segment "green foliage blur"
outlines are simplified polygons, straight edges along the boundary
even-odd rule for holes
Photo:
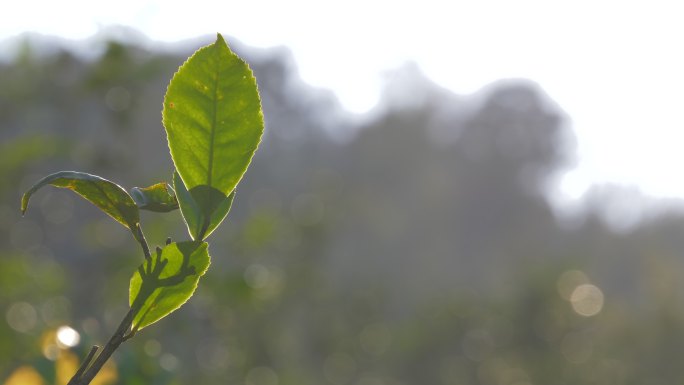
[[[684,345],[684,319],[682,265],[684,218],[674,209],[633,223],[617,214],[641,202],[620,188],[604,187],[590,192],[583,206],[569,216],[560,215],[549,202],[548,186],[573,160],[572,134],[563,113],[534,83],[503,81],[468,97],[453,95],[407,67],[393,76],[381,104],[364,118],[344,113],[330,93],[307,86],[299,78],[289,53],[285,49],[255,50],[236,43],[230,45],[251,64],[259,83],[266,121],[265,139],[238,191],[228,220],[211,236],[212,265],[192,299],[178,311],[121,346],[105,383],[146,384],[344,385],[453,384],[672,384],[684,381],[677,358]],[[100,175],[128,187],[171,181],[172,166],[161,121],[162,100],[169,78],[191,51],[154,51],[121,41],[99,42],[100,56],[85,59],[52,43],[49,53],[28,40],[11,62],[0,63],[0,358],[0,385],[20,370],[33,369],[45,383],[60,383],[60,364],[73,353],[82,359],[92,345],[105,343],[127,310],[129,278],[143,257],[127,230],[69,191],[46,188],[32,198],[32,211],[20,218],[20,194],[43,175],[60,170],[77,170]],[[179,212],[142,214],[150,245],[162,244],[169,233],[175,241],[188,240]]]

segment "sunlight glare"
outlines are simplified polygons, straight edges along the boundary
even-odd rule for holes
[[[680,91],[684,86],[684,56],[675,49],[684,31],[677,2],[663,3],[658,6],[637,2],[566,2],[482,0],[478,2],[425,0],[419,2],[360,1],[322,3],[310,0],[247,2],[217,4],[208,0],[195,0],[192,5],[197,9],[212,9],[216,12],[190,13],[185,3],[177,0],[124,0],[96,5],[82,0],[65,0],[61,2],[44,2],[37,14],[31,2],[8,2],[0,15],[0,40],[29,31],[71,39],[85,39],[116,25],[134,28],[156,43],[209,37],[217,30],[247,45],[259,48],[285,46],[291,51],[298,68],[298,76],[308,84],[333,90],[344,108],[355,113],[367,112],[378,104],[384,87],[381,74],[399,68],[407,62],[416,62],[428,79],[458,94],[474,93],[498,79],[525,78],[538,83],[569,116],[578,139],[579,160],[575,175],[564,181],[563,191],[574,197],[581,195],[590,184],[607,182],[639,185],[645,193],[661,197],[684,196],[684,179],[674,178],[684,157],[678,146],[684,138],[684,115],[680,114]],[[259,15],[258,22],[244,15]],[[77,14],[64,9],[78,9]]]
[[[58,345],[62,348],[69,348],[77,346],[80,342],[80,335],[77,331],[70,327],[65,325],[60,327],[57,329],[56,338]]]

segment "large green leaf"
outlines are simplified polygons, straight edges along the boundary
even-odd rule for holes
[[[173,190],[167,183],[163,182],[144,188],[133,187],[130,191],[132,197],[140,209],[142,209],[157,212],[167,212],[175,210],[179,207],[176,197]]]
[[[62,171],[47,176],[39,181],[22,195],[21,207],[22,215],[27,210],[28,204],[31,197],[37,190],[46,185],[51,185],[56,187],[67,188],[77,193],[89,201],[116,220],[133,231],[139,222],[139,213],[138,208],[133,200],[122,187],[112,182],[101,177],[81,172],[67,171]]]
[[[129,292],[129,300],[131,307],[136,309],[133,325],[133,330],[139,330],[159,320],[180,307],[192,296],[197,286],[199,279],[206,271],[210,263],[206,242],[180,242],[167,244],[163,249],[157,249],[156,255],[142,264],[131,278]]]
[[[231,208],[235,195],[235,189],[227,197],[217,190],[209,188],[203,185],[197,186],[190,191],[187,190],[177,172],[175,172],[173,179],[181,212],[186,223],[192,239],[200,241],[205,239],[214,231],[227,215]]]
[[[205,198],[196,200],[202,212],[210,212],[221,204],[235,188],[245,172],[261,139],[264,123],[256,81],[249,66],[230,50],[222,37],[218,35],[216,42],[199,50],[183,64],[170,82],[164,101],[163,120],[174,165],[186,188],[197,196],[201,195]]]

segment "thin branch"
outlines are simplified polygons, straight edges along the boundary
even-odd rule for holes
[[[95,345],[94,345],[79,368],[78,370],[73,377],[76,378],[80,378],[84,372],[89,366],[92,360],[99,349],[99,346]]]
[[[150,251],[149,246],[146,240],[140,224],[138,223],[136,226],[135,230],[133,234],[135,238],[140,244],[143,250],[144,255],[146,260],[150,260],[151,259],[151,255]]]
[[[98,349],[95,346],[89,353],[84,362],[68,383],[67,385],[88,385],[101,369],[117,348],[125,341],[131,338],[137,330],[130,331],[135,317],[145,301],[140,298],[136,298],[128,312],[110,339],[95,358],[93,358]],[[135,238],[140,244],[147,261],[151,261],[151,256],[148,243],[145,238],[140,225],[138,223],[133,234]],[[88,365],[91,361],[93,363]]]
[[[69,381],[68,385],[85,385],[89,384],[105,363],[124,340],[124,336],[131,326],[135,315],[137,311],[136,307],[132,307],[120,324],[116,331],[94,360],[91,366],[87,368],[81,376],[75,376]]]

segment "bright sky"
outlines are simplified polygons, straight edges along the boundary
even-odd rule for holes
[[[652,1],[454,0],[350,0],[340,1],[306,0],[177,1],[173,0],[61,1],[9,1],[3,1],[0,17],[0,40],[29,30],[74,39],[84,39],[111,25],[128,25],[141,31],[154,40],[173,41],[220,32],[256,47],[288,46],[293,52],[305,82],[334,90],[345,107],[356,112],[368,111],[377,102],[382,81],[382,73],[399,67],[407,61],[415,61],[432,80],[458,93],[471,93],[500,78],[526,78],[537,82],[571,117],[578,140],[579,166],[564,178],[560,187],[569,196],[580,196],[591,183],[613,182],[636,185],[650,195],[684,197],[683,151],[684,133],[684,49],[684,5],[676,1]]]

